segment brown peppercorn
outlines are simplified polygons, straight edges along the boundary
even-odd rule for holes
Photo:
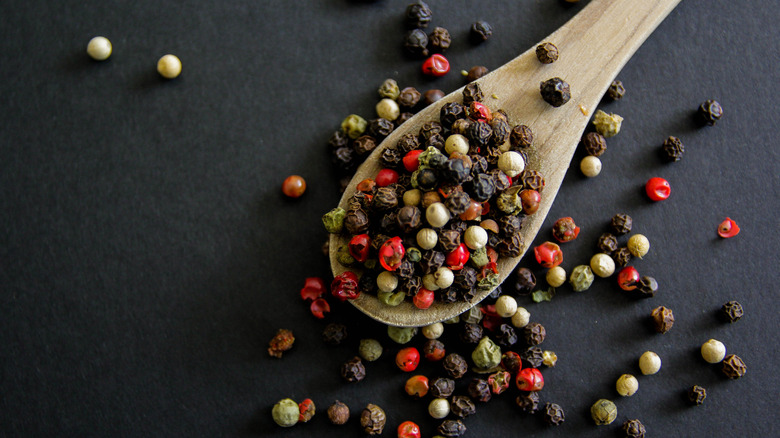
[[[554,107],[560,107],[569,101],[571,97],[571,93],[569,84],[561,79],[562,78],[555,77],[540,83],[540,90],[542,98],[548,103]]]
[[[454,380],[444,377],[438,377],[430,381],[429,388],[430,393],[436,398],[446,398],[452,395],[455,387],[455,383]]]
[[[615,252],[618,248],[618,243],[617,239],[613,234],[609,233],[604,233],[599,237],[597,245],[598,249],[603,253],[610,255]]]
[[[474,66],[467,72],[466,79],[468,82],[472,82],[486,75],[489,71],[488,67],[482,66]]]
[[[462,328],[460,334],[460,339],[462,343],[469,344],[474,344],[478,343],[483,336],[483,331],[482,326],[478,324],[467,323],[462,325]]]
[[[664,142],[662,146],[663,154],[667,161],[679,161],[684,153],[685,150],[682,141],[678,138],[673,136],[669,136]]]
[[[444,92],[439,89],[431,89],[426,91],[423,95],[423,100],[426,106],[436,102],[445,96]]]
[[[672,310],[663,306],[660,306],[652,310],[651,315],[653,322],[655,330],[659,333],[665,333],[669,331],[672,327],[675,321],[675,319]]]
[[[404,38],[403,45],[407,53],[417,58],[422,58],[429,55],[429,51],[427,47],[429,42],[428,36],[422,29],[413,29],[406,34]]]
[[[702,103],[698,109],[698,116],[701,123],[711,126],[715,124],[723,115],[723,109],[717,101],[713,100],[707,100]]]
[[[448,375],[454,379],[459,379],[463,377],[468,370],[468,365],[465,359],[460,355],[456,353],[451,353],[446,356],[443,362],[443,366]]]
[[[274,337],[269,342],[268,352],[270,356],[277,358],[282,358],[282,353],[291,349],[295,340],[292,331],[285,329],[279,329]]]
[[[610,85],[607,91],[607,97],[614,101],[619,100],[623,97],[625,93],[625,89],[622,81],[618,80],[614,80]]]
[[[722,363],[722,372],[730,379],[737,379],[743,376],[746,372],[746,366],[743,360],[739,356],[732,354],[725,357]]]
[[[658,289],[658,284],[656,280],[652,277],[648,276],[642,276],[637,283],[637,290],[645,297],[653,297]]]
[[[440,340],[436,339],[430,339],[425,342],[422,349],[422,353],[425,358],[429,360],[436,361],[442,359],[444,355],[446,350],[444,344]]]
[[[492,35],[492,26],[488,23],[484,21],[480,20],[475,22],[471,25],[470,32],[470,38],[472,42],[476,44],[481,43],[488,40]]]
[[[694,385],[688,390],[687,395],[688,400],[691,404],[698,405],[702,405],[706,397],[706,389],[698,385]]]
[[[607,145],[604,136],[596,132],[590,132],[583,136],[581,143],[587,154],[593,156],[599,157],[606,151]]]
[[[442,436],[449,437],[459,437],[465,434],[466,428],[462,421],[458,420],[445,420],[439,426],[437,430]]]
[[[555,403],[546,403],[543,410],[543,417],[545,422],[549,425],[553,425],[557,426],[563,423],[565,419],[564,412],[561,406]]]
[[[349,409],[347,405],[337,400],[328,408],[327,413],[329,419],[332,424],[337,425],[342,425],[346,423],[349,419],[350,413]]]
[[[407,133],[399,139],[395,146],[395,147],[401,154],[405,154],[411,151],[411,150],[418,149],[420,145],[419,140],[417,136],[411,133]]]
[[[522,182],[525,189],[535,190],[540,193],[542,192],[545,185],[545,181],[544,178],[540,172],[536,170],[526,168],[520,176]]]
[[[356,165],[355,154],[353,149],[348,146],[344,146],[331,151],[331,160],[334,165],[340,170],[345,172],[349,171]]]
[[[407,205],[400,208],[397,213],[396,220],[398,227],[405,233],[409,234],[418,229],[422,224],[422,214],[419,208]]]
[[[356,356],[344,363],[341,367],[341,375],[346,381],[351,382],[358,382],[365,378],[365,368],[360,358]]]
[[[744,315],[744,311],[742,306],[739,302],[735,301],[727,301],[722,307],[722,313],[728,322],[733,323],[740,319]]]
[[[513,235],[505,237],[498,243],[496,250],[501,257],[519,257],[524,248],[524,239],[522,234],[517,233]]]
[[[627,247],[621,247],[611,254],[611,255],[617,267],[625,267],[631,261],[632,255]]]
[[[631,232],[632,227],[633,223],[632,219],[629,215],[625,214],[615,214],[611,220],[610,227],[614,234],[618,235],[622,235]]]
[[[500,147],[509,140],[510,132],[510,128],[508,122],[502,119],[494,118],[490,123],[492,130],[492,136],[490,140],[491,145],[496,147]]]
[[[322,335],[322,339],[326,344],[334,346],[340,345],[347,337],[347,329],[344,324],[336,323],[330,323],[325,326]]]
[[[450,405],[451,412],[455,415],[459,417],[464,418],[475,413],[476,409],[474,402],[470,398],[466,396],[453,396]]]
[[[442,125],[446,128],[450,128],[456,120],[466,118],[466,112],[464,106],[457,102],[450,102],[441,107],[440,113],[440,121]]]
[[[631,419],[627,420],[623,423],[622,429],[625,434],[626,438],[645,438],[646,433],[646,429],[639,419]]]
[[[507,216],[502,216],[498,219],[499,233],[502,237],[510,236],[516,234],[520,232],[522,228],[524,217],[520,217],[513,215],[505,215]],[[518,274],[520,274],[520,270],[518,268]],[[523,273],[524,276],[528,274]]]
[[[406,111],[408,112],[402,112],[398,118],[394,121],[396,127],[401,125],[402,124],[406,121],[413,117],[413,113]]]
[[[423,28],[427,27],[432,18],[433,13],[429,6],[424,2],[419,0],[408,5],[405,11],[405,22],[408,28]]]
[[[544,64],[549,64],[555,62],[559,57],[558,48],[552,43],[548,42],[544,42],[536,47],[536,55],[539,61]]]
[[[514,345],[518,341],[518,337],[514,328],[509,324],[501,324],[495,333],[495,337],[497,342],[501,345],[506,347]]]
[[[482,402],[488,402],[492,398],[492,394],[491,389],[487,381],[483,379],[478,378],[474,378],[469,384],[467,391],[470,397],[477,401]]]
[[[343,224],[347,231],[352,235],[363,234],[369,229],[369,218],[365,211],[359,208],[350,208],[347,212]]]
[[[430,47],[432,51],[440,53],[444,52],[450,47],[451,43],[451,36],[448,30],[442,27],[434,27],[428,37]]]
[[[519,407],[521,411],[527,414],[532,414],[536,413],[539,409],[539,405],[540,401],[538,391],[532,391],[528,392],[524,391],[519,395],[517,396],[516,401],[517,406]]]
[[[472,120],[465,118],[463,119],[458,119],[453,122],[451,129],[454,134],[466,135]]]
[[[516,125],[512,130],[509,138],[511,147],[515,150],[524,149],[531,146],[533,142],[534,137],[531,128],[525,125]]]
[[[415,107],[419,102],[421,97],[421,93],[417,89],[413,87],[407,87],[402,89],[397,100],[400,107],[409,109]]]
[[[354,140],[352,144],[353,149],[357,155],[361,156],[370,153],[377,146],[376,140],[372,136],[368,135],[364,135]]]
[[[382,118],[376,118],[369,121],[369,126],[368,131],[371,136],[376,140],[381,140],[388,136],[393,131],[395,126],[392,121]]]
[[[371,209],[375,211],[382,211],[395,208],[398,204],[398,197],[396,191],[391,187],[379,187],[376,191],[371,201]]]
[[[543,364],[544,358],[543,350],[541,348],[534,346],[528,348],[524,351],[519,354],[521,358],[526,367],[539,368]]]
[[[344,147],[348,146],[349,141],[349,137],[347,135],[344,131],[339,130],[333,133],[328,142],[328,146],[329,146],[331,150],[335,150]]]
[[[535,346],[541,344],[545,339],[546,335],[546,331],[544,327],[540,324],[535,322],[530,322],[524,329],[524,335],[526,343],[531,346]]]
[[[381,435],[386,423],[386,416],[384,410],[375,404],[368,404],[366,408],[361,412],[360,423],[365,433],[372,435]]]
[[[536,277],[530,269],[523,267],[519,267],[516,272],[516,276],[515,289],[517,293],[522,294],[530,294],[536,285]]]

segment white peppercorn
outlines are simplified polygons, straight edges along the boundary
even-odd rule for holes
[[[435,419],[442,419],[446,417],[450,412],[450,404],[446,398],[434,398],[430,403],[428,407],[428,411],[431,416]]]
[[[279,401],[275,404],[272,410],[272,418],[280,427],[290,427],[298,423],[300,413],[298,404],[291,399],[287,398]]]
[[[403,197],[403,201],[404,205],[411,206],[417,206],[421,203],[422,197],[422,191],[418,189],[411,189],[404,192]]]
[[[615,269],[615,263],[613,259],[608,255],[603,253],[597,253],[591,258],[590,262],[590,266],[593,273],[601,278],[605,278],[610,276],[614,273]]]
[[[437,322],[423,327],[421,331],[424,337],[432,340],[437,339],[442,336],[444,330],[444,326],[441,322]]]
[[[371,362],[376,360],[381,356],[383,352],[383,348],[378,340],[372,339],[361,339],[359,346],[359,355],[367,361]]]
[[[476,225],[472,225],[466,229],[463,235],[463,240],[467,247],[473,250],[479,249],[484,247],[487,243],[488,239],[488,235],[486,230],[480,226]]]
[[[642,257],[648,253],[650,246],[649,241],[647,237],[641,234],[635,234],[630,237],[627,243],[627,246],[632,255],[642,259]]]
[[[530,313],[523,307],[518,307],[513,316],[512,314],[511,321],[512,325],[517,328],[524,328],[530,321]]]
[[[453,152],[457,152],[463,154],[467,154],[469,150],[469,144],[467,139],[464,135],[458,134],[453,134],[448,136],[445,142],[445,152],[450,156]]]
[[[724,358],[726,354],[726,349],[725,345],[721,342],[715,339],[711,339],[701,345],[701,354],[704,360],[709,363],[714,364],[721,362]]]
[[[517,312],[518,308],[517,301],[512,296],[506,295],[501,295],[497,300],[495,304],[495,310],[498,315],[503,318],[511,317]]]
[[[557,288],[564,284],[566,280],[567,276],[565,269],[559,266],[557,266],[548,270],[546,274],[546,280],[549,286]]]
[[[435,275],[433,274],[425,274],[422,279],[423,287],[426,289],[433,291],[439,290],[440,288],[437,284]]]
[[[388,98],[383,98],[377,103],[375,108],[378,116],[385,119],[392,121],[396,120],[400,115],[400,109],[396,101]]]
[[[660,370],[662,363],[661,359],[655,352],[647,351],[641,355],[639,361],[639,365],[641,372],[645,375],[651,375],[655,374]]]
[[[523,172],[525,165],[525,161],[522,155],[514,151],[508,151],[501,154],[498,161],[498,168],[511,178],[513,178]]]
[[[388,271],[383,271],[377,276],[376,281],[378,289],[383,292],[389,293],[394,291],[398,286],[398,278],[392,272]]]
[[[585,265],[577,265],[572,271],[569,281],[572,287],[575,292],[581,292],[587,290],[592,284],[594,280],[594,276],[592,271],[590,267]]]
[[[424,228],[417,232],[416,239],[417,243],[421,249],[429,250],[434,248],[438,242],[438,235],[434,229],[428,228]]]
[[[581,172],[587,177],[591,178],[599,175],[602,169],[602,163],[599,158],[594,156],[588,155],[581,160],[580,167]]]
[[[444,226],[449,221],[450,217],[449,211],[443,203],[439,202],[433,202],[426,210],[426,220],[432,227],[436,228],[440,228]]]
[[[449,268],[445,267],[441,267],[433,274],[435,279],[436,284],[440,289],[444,289],[452,285],[454,281],[454,274]]]
[[[106,38],[101,36],[96,36],[89,41],[87,48],[87,54],[93,59],[98,61],[102,61],[108,59],[112,53],[112,45],[110,41]]]
[[[158,60],[157,66],[157,70],[160,75],[167,79],[173,79],[179,76],[182,70],[182,64],[179,58],[174,55],[170,54],[166,54]]]
[[[630,396],[634,395],[637,391],[639,386],[638,380],[632,375],[628,374],[623,374],[617,379],[616,384],[616,389],[618,393],[622,396]]]

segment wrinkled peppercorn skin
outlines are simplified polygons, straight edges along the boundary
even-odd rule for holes
[[[455,415],[462,418],[475,414],[476,408],[473,402],[469,397],[465,396],[453,396],[450,404],[451,412]]]
[[[336,346],[341,344],[347,337],[347,328],[344,324],[336,323],[330,323],[323,328],[322,338],[323,342],[329,345]]]
[[[696,405],[702,405],[706,397],[706,389],[698,385],[694,385],[688,390],[687,394],[688,400],[691,404]]]
[[[455,387],[455,383],[452,379],[441,377],[436,378],[430,382],[430,391],[432,395],[436,398],[446,398],[452,395]]]
[[[532,414],[536,413],[539,409],[540,398],[539,397],[538,392],[524,392],[517,396],[516,401],[517,406],[519,407],[521,411],[527,414]]]
[[[713,100],[707,100],[700,105],[697,113],[699,120],[702,124],[712,126],[722,117],[723,113],[723,109],[717,101]]]
[[[543,82],[540,85],[541,94],[543,99],[553,107],[559,107],[568,102],[571,98],[571,92],[569,84],[561,79],[556,77]]]
[[[744,315],[744,311],[742,306],[739,302],[735,301],[730,301],[725,303],[722,307],[722,313],[724,317],[728,322],[733,323],[737,321]]]
[[[722,371],[724,375],[730,379],[738,379],[745,375],[746,371],[746,366],[743,360],[739,356],[732,354],[726,356],[722,362]]]
[[[544,421],[549,425],[557,426],[561,424],[565,421],[564,411],[560,405],[553,403],[546,403],[544,407],[543,414]]]
[[[651,311],[651,316],[653,320],[655,330],[659,333],[665,333],[671,329],[675,321],[675,319],[672,310],[663,306],[659,306]]]
[[[645,438],[646,434],[646,429],[639,419],[632,419],[624,422],[622,428],[627,438]]]
[[[358,382],[364,379],[366,374],[365,368],[360,358],[356,356],[343,364],[342,363],[341,370],[341,374],[342,378],[348,382]]]
[[[468,393],[471,398],[477,401],[482,402],[488,402],[492,398],[492,394],[491,389],[487,381],[483,379],[478,378],[474,378],[469,384],[468,389]]]
[[[462,421],[458,420],[446,420],[436,429],[440,434],[446,437],[459,437],[465,434],[466,428]]]
[[[366,408],[361,412],[360,423],[365,433],[369,435],[378,435],[382,434],[386,421],[386,416],[384,411],[379,406],[372,404],[368,404]]]

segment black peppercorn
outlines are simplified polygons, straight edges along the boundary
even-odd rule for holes
[[[429,36],[429,40],[432,51],[441,53],[445,51],[450,47],[451,43],[451,36],[448,30],[442,27],[435,27],[432,31]]]
[[[394,147],[386,147],[381,151],[380,160],[384,168],[398,168],[402,161],[403,156],[399,150]]]
[[[381,187],[376,190],[371,202],[371,208],[376,211],[386,210],[394,208],[398,205],[398,199],[396,191],[390,187]]]
[[[504,172],[499,169],[492,169],[487,173],[493,178],[495,186],[497,192],[503,191],[511,186],[511,180]]]
[[[614,80],[610,85],[607,91],[607,97],[614,101],[621,99],[625,93],[625,89],[621,80]]]
[[[597,245],[598,249],[603,253],[610,255],[618,249],[618,242],[616,237],[610,233],[604,233],[599,237]]]
[[[597,132],[590,132],[583,136],[581,143],[587,154],[598,157],[602,155],[606,150],[607,146],[605,138]]]
[[[495,334],[496,339],[499,344],[506,347],[511,346],[518,342],[518,338],[515,329],[511,325],[507,324],[501,324],[497,330]]]
[[[344,147],[348,146],[349,141],[349,137],[342,131],[340,130],[333,133],[328,142],[328,146],[329,146],[331,150],[335,150]]]
[[[455,271],[454,276],[454,281],[453,285],[457,286],[458,288],[468,290],[474,287],[476,283],[477,279],[477,271],[473,268],[465,265],[462,269]]]
[[[538,347],[534,346],[528,348],[524,351],[520,353],[520,357],[527,367],[538,368],[543,364],[544,357],[542,349]]]
[[[471,398],[477,401],[482,402],[488,402],[492,396],[491,389],[487,381],[483,379],[478,378],[474,378],[469,384],[468,389],[468,393]]]
[[[660,306],[652,310],[651,316],[655,330],[659,333],[665,333],[671,329],[675,321],[675,319],[672,310],[663,306]]]
[[[463,377],[468,370],[468,365],[466,361],[463,357],[456,353],[451,353],[446,356],[443,362],[443,366],[448,375],[454,379],[459,379]]]
[[[407,133],[400,138],[396,144],[396,149],[403,155],[404,155],[412,150],[419,148],[419,141],[417,136],[411,133]]]
[[[455,386],[454,380],[444,377],[438,377],[430,381],[430,391],[433,397],[438,398],[445,398],[449,397],[453,393]]]
[[[637,290],[645,297],[653,297],[658,290],[658,284],[656,280],[652,277],[648,276],[642,276],[637,283]]]
[[[436,173],[433,169],[427,168],[421,168],[412,175],[413,185],[424,191],[430,191],[435,189],[438,183],[438,179]]]
[[[429,105],[438,101],[444,97],[445,95],[443,91],[438,89],[431,89],[423,93],[423,100],[425,105]]]
[[[626,438],[645,438],[646,433],[646,429],[639,419],[631,419],[624,422],[622,428],[625,434]]]
[[[536,47],[536,55],[539,61],[544,64],[549,64],[555,62],[559,57],[558,48],[553,44],[549,42],[544,42]]]
[[[470,398],[466,396],[453,396],[450,404],[451,412],[455,415],[459,417],[464,418],[475,413],[476,409],[474,402]]]
[[[441,108],[440,115],[440,121],[442,125],[446,128],[450,128],[456,120],[462,119],[466,117],[466,113],[464,107],[459,103],[455,102],[451,102],[446,104]]]
[[[466,136],[468,132],[469,127],[471,123],[471,120],[466,118],[461,119],[457,119],[452,125],[450,129],[452,134],[458,134]]]
[[[423,149],[427,149],[429,147],[433,147],[440,150],[444,150],[445,141],[444,137],[440,133],[436,133],[429,136],[426,140]]]
[[[517,396],[516,401],[517,406],[519,407],[521,411],[527,414],[532,414],[536,413],[539,409],[539,396],[537,391],[532,391],[530,392],[523,392]]]
[[[546,331],[544,327],[540,324],[535,322],[530,322],[524,329],[524,335],[526,343],[531,346],[535,346],[541,344],[545,339],[546,335]]]
[[[361,292],[371,294],[375,294],[377,289],[376,278],[376,273],[370,272],[372,271],[365,270],[361,276],[358,281],[358,288]]]
[[[405,21],[408,28],[426,28],[432,18],[432,11],[428,5],[421,1],[417,1],[408,5],[405,12]]]
[[[541,193],[545,185],[545,181],[544,178],[540,172],[536,170],[526,168],[520,176],[523,186],[526,189],[535,190]]]
[[[404,291],[407,297],[413,297],[418,293],[422,286],[422,279],[418,276],[413,275],[405,279],[399,286],[400,291]],[[404,262],[402,262],[402,266],[409,261],[407,260]]]
[[[422,257],[420,261],[420,266],[424,274],[432,274],[442,266],[445,261],[445,256],[442,252],[431,250],[423,252]]]
[[[499,234],[502,236],[506,236],[515,234],[520,232],[522,228],[524,216],[522,217],[517,216],[513,215],[508,215],[506,216],[502,216],[498,219],[497,223],[499,227]]]
[[[445,206],[449,209],[453,216],[462,214],[467,211],[470,206],[471,199],[467,193],[460,191],[451,194],[445,201]]]
[[[466,79],[468,82],[472,82],[486,75],[489,71],[488,67],[482,66],[474,66],[467,72]]]
[[[519,257],[524,248],[524,239],[522,234],[518,233],[504,237],[498,244],[496,248],[497,251],[501,257]]]
[[[717,101],[713,100],[707,100],[702,103],[698,109],[698,116],[701,123],[711,126],[715,124],[723,115],[723,109]]]
[[[510,128],[509,123],[505,120],[498,118],[494,118],[490,123],[492,131],[492,136],[489,143],[493,146],[498,147],[502,146],[510,137]]]
[[[467,161],[457,157],[453,157],[445,162],[442,172],[444,178],[454,183],[459,184],[465,182],[470,178],[471,174],[470,160]]]
[[[569,101],[571,97],[570,85],[560,78],[556,77],[540,83],[540,90],[542,98],[548,103],[554,107],[560,107]]]
[[[346,381],[351,382],[358,382],[365,378],[365,368],[360,358],[356,356],[344,363],[341,367],[341,375]]]
[[[422,224],[422,215],[420,209],[415,206],[411,206],[407,205],[400,208],[396,216],[397,225],[404,233],[410,233],[418,229]]]
[[[363,210],[358,208],[356,209],[350,208],[347,212],[343,224],[343,225],[351,235],[364,234],[368,229],[370,224],[369,223],[368,215]]]
[[[347,337],[347,329],[344,324],[336,323],[330,323],[325,326],[322,334],[322,338],[325,343],[333,346],[340,345]]]
[[[412,56],[420,58],[428,56],[429,52],[427,47],[429,42],[427,34],[422,29],[414,29],[407,33],[404,39],[404,48]]]
[[[424,123],[420,129],[419,135],[423,140],[427,140],[433,136],[442,134],[443,130],[442,126],[439,122],[435,121],[429,121]]]
[[[413,263],[405,257],[401,262],[395,271],[396,276],[400,278],[398,279],[405,280],[410,279],[414,275],[415,267]]]
[[[479,202],[484,202],[490,199],[495,192],[495,181],[491,176],[485,173],[482,173],[477,175],[470,181],[464,184],[464,188],[473,199]]]
[[[516,275],[515,290],[520,294],[530,294],[533,289],[536,285],[536,280],[535,276],[531,270],[524,267],[517,268]],[[519,232],[519,227],[517,231]]]
[[[688,400],[691,404],[698,405],[702,405],[706,397],[706,389],[697,385],[695,385],[688,389],[687,396]]]
[[[481,325],[473,323],[466,323],[461,326],[460,338],[461,342],[468,344],[476,344],[480,341],[483,336],[483,330]]]
[[[531,128],[525,125],[516,125],[512,130],[509,138],[510,144],[514,150],[527,148],[531,146],[533,141],[533,134]]]
[[[340,147],[332,151],[331,156],[332,161],[336,166],[339,170],[347,172],[354,168],[356,164],[355,155],[354,151],[351,147],[345,146],[344,147]]]
[[[611,220],[610,227],[615,235],[621,235],[626,234],[631,231],[633,223],[632,219],[629,215],[625,214],[616,214]]]
[[[478,44],[487,41],[492,35],[493,30],[491,25],[484,21],[480,20],[475,22],[471,25],[470,32],[470,38],[473,43]]]
[[[621,268],[627,266],[630,261],[632,257],[630,250],[626,247],[621,247],[614,251],[611,255],[617,267]]]
[[[410,112],[406,111],[408,112],[402,112],[399,116],[394,122],[397,128],[398,125],[399,126],[411,118],[414,114]]]
[[[480,102],[484,99],[484,95],[479,84],[475,82],[471,82],[465,86],[462,92],[464,105],[469,105],[474,102]]]
[[[462,421],[458,420],[445,420],[439,426],[437,430],[442,436],[449,437],[459,437],[465,434],[466,428]]]
[[[561,406],[555,403],[546,403],[544,407],[543,414],[544,421],[549,425],[553,425],[557,426],[563,423],[565,419],[564,412]]]
[[[735,301],[727,301],[722,307],[722,313],[727,321],[731,323],[735,322],[741,318],[745,314],[742,306],[739,302]]]
[[[673,136],[669,136],[664,142],[662,146],[663,154],[667,161],[672,161],[670,162],[679,161],[682,157],[685,150],[682,141],[678,138]]]
[[[722,370],[723,374],[730,379],[737,379],[743,376],[746,372],[746,366],[743,360],[739,356],[732,354],[726,356],[722,362]]]
[[[451,304],[456,302],[460,299],[458,289],[451,287],[445,289],[441,289],[437,292],[437,296],[439,300],[443,303],[447,304]]]
[[[394,129],[394,124],[389,120],[382,118],[376,118],[369,121],[369,125],[368,130],[369,134],[377,140],[381,140],[388,136]]]
[[[397,100],[400,107],[409,109],[415,107],[421,99],[421,94],[416,88],[412,87],[407,87],[402,89]]]
[[[481,121],[472,121],[469,127],[467,138],[470,140],[470,144],[477,147],[483,147],[487,146],[490,139],[492,135],[492,129],[488,123]]]
[[[461,234],[454,230],[447,229],[443,229],[438,232],[438,245],[442,252],[449,253],[453,251],[460,245],[461,241]]]

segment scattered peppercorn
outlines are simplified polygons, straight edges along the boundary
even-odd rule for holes
[[[93,59],[97,61],[101,61],[105,60],[109,58],[112,52],[112,45],[110,41],[106,38],[101,36],[96,36],[89,41],[87,48],[87,54]]]
[[[572,289],[576,292],[582,292],[590,288],[595,278],[594,273],[590,266],[586,265],[578,265],[573,268],[568,282],[572,285]]]
[[[303,423],[310,421],[316,413],[316,407],[313,401],[307,398],[302,401],[298,406],[299,408],[299,417],[298,421]]]
[[[346,423],[349,419],[350,413],[349,409],[347,405],[337,400],[328,408],[327,413],[329,419],[332,424],[337,425],[342,425]]]
[[[601,110],[597,110],[593,118],[593,124],[597,132],[607,138],[617,135],[620,131],[623,119],[622,117],[616,114],[609,114]]]
[[[617,276],[617,281],[620,288],[624,290],[629,291],[633,290],[637,288],[640,277],[639,273],[635,268],[631,266],[627,266],[620,271]]]
[[[731,300],[725,303],[722,307],[722,313],[728,322],[733,323],[737,321],[744,315],[744,311],[742,306],[739,302]]]
[[[491,389],[487,381],[483,379],[477,378],[473,378],[469,384],[467,391],[470,397],[475,400],[481,402],[488,402],[492,398],[492,394]]]
[[[623,423],[622,429],[625,434],[626,438],[645,438],[646,433],[646,429],[639,419],[631,419],[627,420]]]
[[[443,362],[443,366],[448,375],[455,379],[459,379],[463,377],[468,370],[468,365],[466,361],[463,357],[456,353],[451,353],[446,356]]]
[[[276,334],[269,343],[268,351],[269,355],[276,358],[282,358],[282,353],[291,349],[295,340],[292,331],[285,329],[279,329]]]
[[[589,132],[582,137],[581,143],[587,154],[591,156],[599,157],[606,151],[607,147],[606,140],[603,135],[602,135],[597,132]]]
[[[535,392],[524,392],[517,396],[516,403],[520,410],[527,414],[532,414],[536,413],[539,409],[539,393],[534,391]]]
[[[384,410],[380,407],[374,404],[368,404],[366,408],[361,412],[360,423],[365,433],[372,435],[381,435],[386,423],[386,416]]]
[[[727,217],[724,221],[719,224],[717,232],[721,238],[730,238],[735,236],[740,233],[740,229],[736,222],[731,219]]]
[[[569,101],[571,97],[571,92],[569,84],[558,77],[554,77],[545,81],[540,84],[541,97],[548,103],[554,107],[560,107]]]
[[[488,23],[484,21],[480,20],[473,23],[470,28],[470,38],[473,43],[478,44],[487,41],[492,35],[493,31],[492,26]]]
[[[517,335],[514,328],[509,324],[501,324],[496,331],[494,335],[499,344],[503,346],[509,347],[517,343],[518,339]]]
[[[440,398],[446,398],[452,395],[455,387],[455,383],[454,380],[444,377],[438,377],[429,382],[429,390],[433,397]]]
[[[625,397],[634,395],[637,391],[639,387],[638,380],[633,375],[627,374],[622,374],[616,382],[616,390],[620,395]]]
[[[347,337],[347,329],[344,324],[336,323],[328,323],[323,330],[322,337],[324,343],[331,345],[336,346],[341,344]]]
[[[557,241],[562,243],[571,241],[577,238],[581,228],[577,226],[571,217],[564,217],[559,219],[553,224],[552,231],[553,236]]]
[[[515,313],[511,318],[512,325],[517,328],[522,328],[526,326],[530,321],[530,314],[527,309],[522,307],[518,307],[517,311]]]
[[[621,247],[614,251],[611,255],[617,267],[623,268],[627,266],[631,259],[632,255],[630,251],[627,247]]]
[[[580,169],[584,176],[591,178],[599,175],[601,171],[602,167],[601,160],[597,157],[589,155],[582,159],[580,165]]]
[[[596,425],[609,425],[617,418],[617,407],[612,401],[605,399],[600,399],[591,406],[591,415]]]
[[[608,233],[604,233],[599,237],[597,246],[601,253],[611,254],[618,249],[618,242],[616,237],[612,234]]]
[[[717,101],[713,100],[707,100],[702,103],[698,109],[698,115],[699,119],[703,124],[707,125],[712,126],[722,117],[723,113],[723,108]]]
[[[482,66],[474,66],[467,72],[466,79],[468,82],[472,82],[486,75],[489,71],[488,67]]]
[[[275,423],[282,427],[290,427],[295,425],[299,421],[300,411],[298,404],[289,398],[285,398],[277,402],[272,409],[272,417]]]
[[[451,36],[448,30],[442,27],[434,27],[434,28],[429,35],[428,39],[430,44],[431,49],[436,52],[444,52],[450,47],[451,43]]]
[[[416,88],[412,87],[407,87],[402,89],[397,99],[399,106],[409,109],[415,107],[421,99],[421,94]]]
[[[400,93],[400,89],[397,83],[394,79],[388,78],[381,84],[378,90],[378,94],[383,98],[388,98],[393,100],[397,99],[397,98]]]
[[[688,390],[687,394],[688,400],[691,404],[696,405],[702,405],[706,397],[706,389],[698,385],[694,385]]]
[[[423,28],[427,27],[432,18],[432,11],[426,3],[419,0],[408,5],[405,12],[405,21],[408,28]]]
[[[548,270],[546,274],[546,280],[549,286],[555,288],[559,287],[564,284],[567,278],[566,272],[561,266],[557,266]]]
[[[731,355],[726,356],[722,362],[722,370],[723,374],[730,379],[737,379],[742,377],[746,372],[746,366],[743,360],[738,356],[734,354],[729,354]]]
[[[475,413],[476,409],[473,401],[469,397],[465,396],[453,396],[450,405],[450,409],[453,414],[461,418],[464,418]]]
[[[565,421],[565,417],[564,412],[561,406],[555,403],[546,403],[543,410],[543,419],[548,425],[552,425],[557,426],[561,424]]]
[[[613,101],[620,100],[624,95],[626,91],[623,84],[621,80],[614,80],[610,85],[607,90],[607,97]]]
[[[428,410],[429,414],[435,419],[442,419],[446,417],[450,412],[450,404],[448,400],[444,398],[435,398],[429,403]]]
[[[422,72],[427,75],[437,77],[445,76],[444,75],[449,72],[450,68],[450,64],[446,57],[440,54],[434,54],[424,61],[422,65]]]
[[[365,368],[360,358],[356,356],[341,365],[341,376],[348,382],[358,382],[364,379],[366,374]]]
[[[639,367],[643,375],[649,375],[656,374],[660,370],[662,363],[661,358],[655,353],[650,351],[646,351],[640,356],[639,363]]]
[[[648,276],[641,276],[638,281],[636,285],[637,290],[645,297],[653,297],[658,290],[658,284],[656,280],[652,277]]]
[[[517,269],[516,274],[515,290],[521,294],[529,294],[533,289],[536,285],[536,280],[535,276],[531,270],[527,268],[521,267]]]
[[[157,65],[157,70],[159,74],[163,77],[167,79],[173,79],[177,77],[181,74],[182,68],[182,64],[179,58],[174,55],[170,54],[166,54],[159,59]]]
[[[461,420],[445,420],[438,426],[437,431],[442,435],[446,437],[459,437],[465,434],[466,430],[466,427]]]
[[[684,146],[682,142],[679,138],[673,136],[669,136],[663,143],[662,148],[663,154],[667,161],[674,162],[680,160],[685,151]]]
[[[423,94],[423,98],[425,105],[429,105],[438,101],[445,96],[444,91],[437,89],[430,89]]]
[[[483,331],[482,327],[478,324],[472,323],[467,323],[462,326],[460,335],[460,339],[462,343],[469,344],[477,344],[481,340],[483,335]]]
[[[645,187],[647,196],[653,201],[662,201],[667,199],[670,195],[671,189],[670,185],[668,181],[662,178],[658,177],[654,177],[649,179],[646,183]]]
[[[526,343],[531,346],[535,346],[541,344],[545,340],[546,334],[546,330],[540,323],[532,322],[525,326],[524,331],[524,335]]]
[[[365,360],[371,362],[376,360],[382,355],[383,349],[381,345],[378,340],[372,339],[361,339],[359,346],[359,355]]]
[[[558,48],[552,43],[548,42],[544,42],[536,47],[536,55],[539,61],[544,64],[549,64],[555,62],[559,57]]]
[[[655,330],[659,333],[665,333],[671,329],[674,323],[675,319],[672,310],[663,306],[660,306],[652,310],[651,315],[653,319],[654,326]]]
[[[614,234],[621,235],[629,233],[631,231],[633,223],[632,219],[629,215],[625,214],[617,214],[612,217],[610,226]]]
[[[544,352],[538,346],[533,346],[528,348],[520,354],[522,360],[526,366],[533,368],[539,368],[544,362]]]
[[[418,350],[414,347],[408,347],[400,350],[399,351],[396,356],[396,364],[398,368],[405,372],[410,372],[415,370],[419,364],[420,359],[420,355]]]
[[[413,397],[418,399],[424,397],[428,393],[429,389],[429,380],[426,376],[420,375],[416,375],[411,377],[406,381],[405,386],[405,390],[407,394]]]
[[[613,259],[608,255],[603,253],[598,253],[591,257],[590,263],[590,267],[593,273],[601,278],[605,278],[610,276],[614,273],[615,269],[615,263]]]

